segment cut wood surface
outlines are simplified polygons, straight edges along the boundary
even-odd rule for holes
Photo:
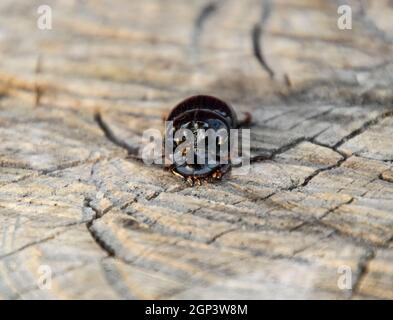
[[[0,8],[0,298],[5,299],[135,299],[272,298],[393,299],[393,1],[259,0],[186,1],[182,0],[123,0],[45,1],[52,9],[52,30],[37,29],[37,8],[42,2],[1,0]],[[143,129],[163,127],[162,116],[181,100],[193,94],[212,94],[232,104],[238,113],[252,112],[251,143],[254,160],[249,174],[244,176],[226,175],[221,182],[192,187],[159,167],[150,167],[127,157],[127,150],[113,142],[93,116],[97,111],[113,134],[132,148],[138,147]],[[337,7],[348,2],[353,9],[353,30],[339,30],[337,26]],[[341,270],[351,270],[351,289],[339,288]],[[42,270],[51,270],[49,285],[42,287]]]

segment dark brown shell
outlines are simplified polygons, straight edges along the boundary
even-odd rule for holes
[[[181,128],[185,128],[198,122],[198,126],[202,124],[205,129],[212,128],[216,130],[224,128],[228,131],[233,128],[237,128],[238,122],[236,114],[231,106],[219,99],[211,96],[201,95],[193,96],[179,103],[169,114],[165,121],[173,121],[173,126],[176,131]],[[217,163],[213,165],[205,164],[201,165],[195,164],[190,164],[178,165],[174,164],[169,168],[174,174],[179,175],[186,179],[193,181],[201,181],[198,179],[219,178],[230,168],[230,163],[226,164],[221,164]]]
[[[198,96],[193,96],[186,99],[173,108],[169,114],[166,120],[169,121],[174,121],[175,124],[177,118],[184,113],[197,110],[205,110],[213,114],[220,115],[226,119],[230,128],[237,128],[237,117],[235,112],[232,107],[223,101],[219,99],[212,96],[204,95],[196,95]]]

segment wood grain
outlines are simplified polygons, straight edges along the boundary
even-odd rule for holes
[[[341,1],[306,0],[184,1],[176,0],[120,1],[47,1],[53,11],[53,30],[39,30],[36,25],[38,0],[20,2],[2,0],[0,8],[0,299],[144,299],[148,298],[199,299],[212,298],[269,299],[393,299],[393,59],[393,7],[390,1],[346,1],[353,7],[353,30],[337,29],[337,8]],[[247,176],[226,175],[220,183],[191,187],[166,171],[127,158],[127,150],[111,142],[94,117],[97,111],[114,135],[134,149],[139,146],[141,133],[148,128],[162,128],[162,115],[185,97],[199,93],[215,95],[233,104],[238,113],[250,112],[254,115],[251,127],[253,164]],[[337,286],[342,265],[352,270],[352,289],[341,289]],[[39,288],[40,266],[51,267],[51,288]]]

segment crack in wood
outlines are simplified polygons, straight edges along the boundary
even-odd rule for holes
[[[17,249],[2,255],[0,255],[0,260],[11,256],[16,254],[28,248],[45,242],[49,240],[54,239],[57,234],[55,234],[45,238],[34,241],[26,244],[22,246]]]
[[[318,225],[322,219],[326,218],[329,215],[333,213],[342,207],[342,206],[351,204],[355,199],[354,197],[351,197],[351,199],[342,203],[341,203],[334,207],[326,211],[325,213],[318,217],[303,221],[302,223],[295,227],[290,229],[290,232],[296,231],[306,226],[311,226]],[[336,233],[335,229],[328,235],[330,236],[334,233]]]
[[[326,212],[326,213],[319,217],[318,220],[321,220],[325,218],[329,215],[333,213],[342,207],[342,206],[351,204],[355,199],[354,197],[351,197],[351,199],[338,205],[333,208],[332,208]]]
[[[273,9],[273,5],[271,0],[262,0],[261,4],[262,12],[260,22],[255,24],[251,32],[251,37],[254,56],[262,67],[268,74],[272,80],[275,76],[275,71],[270,67],[265,58],[262,47],[262,40],[264,32],[264,29]]]
[[[361,247],[365,248],[382,249],[387,249],[389,244],[385,241],[383,244],[379,244],[368,240],[345,232],[328,223],[323,219],[319,220],[319,219],[314,221],[320,226],[328,229],[329,230],[333,230],[335,234],[344,239],[349,240],[355,244],[360,246]]]
[[[328,234],[327,235],[320,238],[316,241],[310,244],[298,249],[293,252],[293,256],[298,255],[298,254],[303,252],[315,246],[315,245],[321,243],[319,242],[327,239],[331,237],[334,233],[334,231],[333,231]]]
[[[392,117],[393,115],[393,110],[389,110],[366,122],[361,126],[357,129],[353,131],[348,135],[343,138],[339,141],[333,146],[333,149],[337,149],[343,145],[343,144],[361,134],[371,127],[378,124],[380,121],[388,117]]]
[[[18,248],[17,249],[2,255],[0,255],[0,260],[7,258],[25,250],[36,245],[38,245],[47,242],[68,231],[67,227],[68,227],[85,224],[85,221],[79,221],[71,223],[70,223],[66,225],[62,225],[61,228],[65,228],[67,229],[62,229],[47,237],[37,240],[28,243]]]
[[[35,70],[35,107],[39,106],[42,95],[43,95],[44,91],[39,82],[39,76],[41,72],[42,74],[42,57],[40,54],[37,59]]]
[[[210,244],[209,245],[213,243],[221,237],[229,233],[239,230],[239,228],[237,227],[235,228],[231,228],[227,230],[225,230],[217,234],[207,241],[206,240],[206,244]]]
[[[115,134],[109,126],[103,119],[100,113],[100,112],[97,111],[94,116],[94,119],[99,127],[103,132],[105,136],[109,141],[118,146],[124,149],[128,152],[128,156],[131,158],[135,159],[139,159],[138,155],[139,149],[138,147],[134,147],[129,145],[129,144],[118,137]]]
[[[194,23],[194,26],[191,37],[191,46],[190,44],[191,53],[194,58],[198,55],[199,51],[199,40],[201,36],[202,32],[204,28],[203,28],[207,20],[217,11],[220,1],[218,0],[219,1],[215,1],[208,3],[204,6],[203,6],[196,19]]]
[[[120,298],[127,300],[135,300],[138,298],[130,292],[130,288],[127,285],[121,272],[119,272],[114,264],[108,264],[105,262],[110,260],[108,259],[113,259],[113,257],[108,257],[101,262],[102,270],[103,268],[105,278],[110,287],[117,293]]]
[[[87,158],[89,159],[73,161],[69,163],[65,163],[48,169],[41,170],[30,168],[32,169],[28,169],[27,166],[20,166],[12,164],[7,166],[0,165],[0,168],[9,168],[24,169],[33,171],[32,173],[23,176],[17,179],[0,184],[0,188],[12,184],[20,182],[27,180],[31,178],[37,178],[45,175],[50,176],[55,172],[69,169],[101,160],[105,158],[93,159]]]
[[[387,171],[385,171],[379,175],[378,178],[379,179],[388,183],[393,183],[393,175],[392,173],[392,177],[387,178],[382,175]]]
[[[250,163],[254,163],[268,160],[272,160],[278,155],[284,153],[289,150],[297,146],[301,143],[305,142],[310,140],[305,137],[300,137],[289,142],[289,143],[282,146],[272,151],[270,155],[262,154],[263,155],[258,155],[251,157],[250,162]]]
[[[85,197],[83,203],[83,207],[91,210],[95,213],[91,220],[86,223],[86,227],[92,238],[103,251],[106,252],[109,257],[115,256],[115,252],[113,248],[106,244],[104,240],[100,238],[99,234],[98,234],[93,227],[94,222],[100,219],[107,213],[115,207],[114,203],[108,206],[102,210],[93,205],[93,200],[89,197]],[[98,161],[96,161],[92,166],[90,173],[90,181],[94,175],[95,169],[96,164],[97,166]],[[93,182],[95,186],[96,184]]]
[[[327,167],[321,168],[316,170],[304,180],[304,182],[292,189],[289,190],[291,191],[300,187],[306,187],[312,180],[313,179],[321,173],[323,172],[332,170],[340,167],[348,158],[349,157],[344,157],[338,161],[337,162],[337,163]]]
[[[103,240],[93,227],[94,222],[100,218],[96,217],[86,224],[87,229],[89,232],[92,238],[98,246],[100,248],[105,252],[107,253],[108,257],[116,257],[116,253],[114,249]],[[91,209],[92,210],[97,213],[96,209],[89,205],[91,204],[87,202],[86,207]]]
[[[289,131],[294,129],[305,123],[306,121],[315,120],[328,114],[332,112],[333,110],[333,108],[330,109],[315,115],[308,117],[307,117],[300,122],[295,124],[287,129]]]
[[[352,288],[351,297],[352,297],[357,294],[362,283],[368,272],[368,267],[370,263],[375,257],[375,250],[370,248],[366,251],[366,252],[360,259],[358,263],[357,270],[358,275],[356,279],[354,285],[353,283]]]
[[[250,161],[251,165],[252,163],[264,161],[269,160],[274,160],[275,157],[295,147],[304,142],[308,142],[328,148],[342,155],[340,152],[327,145],[322,145],[315,142],[315,139],[320,135],[326,131],[328,129],[324,129],[311,137],[307,137],[303,136],[293,140],[286,144],[280,147],[273,150],[267,150],[265,151],[270,152],[270,155],[265,154],[258,155],[251,157]]]

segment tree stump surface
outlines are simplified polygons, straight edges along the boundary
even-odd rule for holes
[[[52,30],[38,30],[37,23],[39,2],[2,0],[0,8],[0,299],[146,299],[264,298],[345,299],[393,299],[393,291],[393,6],[391,0],[347,1],[353,9],[353,30],[339,30],[337,26],[337,7],[345,1],[307,0],[248,0],[196,1],[168,0],[134,1],[124,0],[46,1],[52,9]],[[98,111],[111,133],[132,147],[138,147],[143,129],[163,127],[162,116],[181,100],[193,94],[212,94],[232,104],[238,113],[252,112],[251,143],[254,158],[250,174],[243,176],[226,175],[221,182],[192,187],[168,172],[128,158],[126,149],[113,143],[93,116]],[[342,268],[351,270],[351,290],[339,287]],[[51,268],[50,287],[41,288],[42,266]]]

